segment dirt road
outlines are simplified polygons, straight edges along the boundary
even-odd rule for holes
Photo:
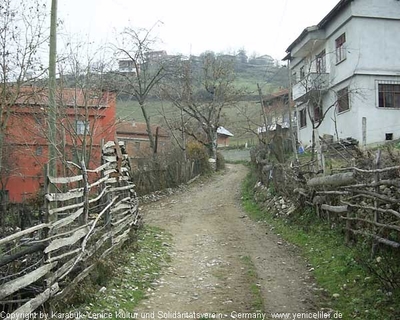
[[[227,314],[229,319],[237,313],[255,312],[257,308],[263,308],[267,318],[274,312],[296,312],[313,311],[311,283],[305,261],[298,255],[297,250],[272,233],[266,225],[252,221],[245,215],[240,205],[240,187],[248,169],[241,165],[229,165],[226,174],[214,176],[210,182],[194,185],[184,192],[148,206],[144,210],[145,222],[165,229],[173,235],[173,243],[170,249],[172,258],[170,266],[165,271],[155,288],[135,311],[149,313],[154,311],[157,319],[164,311],[164,318],[174,318],[167,313],[196,312],[200,313],[217,312]],[[263,307],[257,300],[257,296],[262,301]],[[257,288],[261,288],[261,293],[257,294]]]

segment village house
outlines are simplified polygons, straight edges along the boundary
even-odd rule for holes
[[[288,47],[286,56],[291,72],[293,99],[296,105],[298,124],[298,139],[305,145],[312,143],[313,128],[315,136],[332,135],[336,140],[351,137],[357,139],[362,146],[372,145],[400,138],[400,57],[398,53],[400,48],[400,0],[341,0],[317,25],[306,28]]]
[[[150,141],[148,136],[146,123],[142,123],[134,121],[119,120],[116,125],[116,135],[118,140],[124,142],[126,150],[130,158],[138,160],[139,159],[148,158],[153,152],[150,146]],[[157,153],[163,153],[170,148],[171,142],[168,132],[160,126],[152,125],[151,127],[153,136],[156,141],[157,147]]]
[[[48,89],[28,87],[23,89],[23,93],[15,105],[10,108],[9,117],[3,151],[3,167],[1,179],[3,192],[7,193],[10,202],[20,202],[36,195],[44,183],[44,171],[45,165],[48,161],[48,121],[47,117],[48,103]],[[101,165],[101,140],[115,140],[115,132],[116,98],[115,93],[106,91],[85,91],[78,89],[60,89],[57,93],[57,105],[58,111],[57,122],[57,175],[65,174],[67,169],[66,160],[77,162],[84,156],[88,167],[93,168]]]
[[[229,146],[229,138],[234,136],[231,132],[224,128],[225,127],[220,126],[217,130],[217,143],[218,147],[225,147]]]
[[[289,132],[288,128],[290,127],[289,106],[289,89],[282,89],[278,91],[268,95],[263,98],[263,110],[261,116],[261,121],[267,123],[258,129],[258,134],[267,138],[268,139],[273,135],[279,125],[284,131],[286,138],[290,138]],[[292,110],[292,123],[295,118]],[[292,125],[297,126],[293,122]]]

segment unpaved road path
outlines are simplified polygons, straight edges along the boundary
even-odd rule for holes
[[[260,287],[264,311],[269,319],[272,312],[298,312],[313,311],[312,285],[305,262],[299,255],[296,249],[273,234],[265,224],[252,221],[245,214],[240,205],[240,187],[248,169],[241,165],[229,165],[226,173],[214,177],[206,183],[193,185],[186,191],[145,207],[143,211],[146,223],[166,229],[173,237],[173,243],[170,249],[172,260],[169,267],[165,271],[155,288],[135,311],[146,313],[155,312],[156,317],[161,312],[197,312],[201,313],[212,312],[219,312],[227,314],[229,319],[235,313],[255,312],[253,303],[255,298],[251,285]],[[255,271],[249,279],[249,260],[255,265]]]

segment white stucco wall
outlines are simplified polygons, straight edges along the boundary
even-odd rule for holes
[[[325,48],[327,54],[326,62],[330,80],[330,88],[323,98],[323,111],[336,101],[336,91],[348,86],[350,93],[350,110],[338,115],[335,107],[330,110],[325,119],[318,129],[321,136],[325,133],[335,135],[335,125],[332,119],[336,119],[339,138],[354,137],[362,143],[362,117],[367,118],[367,144],[375,144],[385,141],[385,133],[393,133],[393,139],[400,139],[400,109],[383,109],[378,107],[377,97],[378,93],[377,81],[383,80],[400,82],[400,1],[392,0],[355,0],[337,17],[332,20],[326,27],[325,33],[327,37],[326,42],[321,46],[315,47],[308,57],[302,59],[296,58],[293,65],[298,77],[300,67],[305,64],[307,60],[315,60],[315,55]],[[335,53],[335,41],[342,33],[346,33],[346,59],[337,64]],[[307,118],[307,127],[299,130],[299,139],[305,145],[310,143],[312,134],[311,121]],[[305,106],[299,105],[298,110]],[[315,65],[310,70],[315,71]]]

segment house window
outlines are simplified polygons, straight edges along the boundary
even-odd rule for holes
[[[381,108],[400,108],[400,84],[378,84],[379,106]]]
[[[323,115],[322,105],[318,104],[314,105],[314,121],[318,122],[322,121]]]
[[[338,63],[346,59],[346,54],[345,47],[346,37],[344,32],[343,34],[338,37],[335,41],[336,55],[336,63]]]
[[[135,142],[135,149],[136,151],[140,151],[140,142]]]
[[[307,126],[307,117],[306,108],[305,108],[299,111],[300,127],[301,128],[303,128]]]
[[[76,132],[78,135],[82,135],[90,133],[89,132],[89,122],[87,121],[83,121],[80,120],[76,121]]]
[[[303,80],[305,77],[305,68],[303,65],[300,69],[300,80]]]
[[[319,73],[326,73],[326,51],[324,50],[317,55],[316,56],[316,72]]]
[[[36,156],[41,156],[43,154],[43,150],[42,146],[38,146],[38,148],[37,146],[35,152]]]
[[[348,87],[342,89],[337,92],[337,99],[338,113],[340,113],[346,111],[350,109],[349,98],[349,94]]]

